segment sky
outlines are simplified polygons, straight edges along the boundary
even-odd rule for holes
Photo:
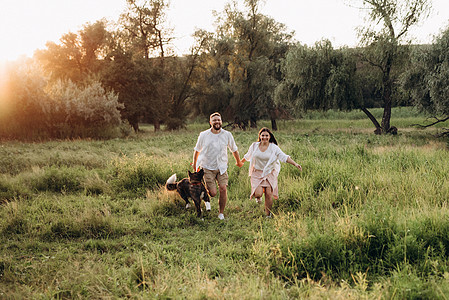
[[[0,0],[0,61],[15,60],[24,56],[31,57],[36,49],[45,49],[47,40],[58,43],[62,35],[69,32],[77,32],[88,22],[92,23],[103,18],[112,21],[116,21],[125,8],[126,0]],[[295,40],[304,44],[311,45],[324,38],[329,39],[335,47],[347,46],[352,47],[357,45],[358,39],[356,32],[357,27],[365,24],[363,15],[359,9],[347,5],[348,0],[265,0],[265,4],[261,8],[261,12],[286,25],[288,30],[295,32]],[[167,21],[174,30],[175,48],[178,54],[187,53],[189,48],[192,44],[191,34],[197,29],[214,30],[213,24],[215,19],[211,11],[222,11],[228,0],[170,0],[170,8],[167,12]],[[449,0],[433,0],[433,10],[430,17],[422,24],[410,32],[416,43],[430,43],[436,35],[449,25]]]

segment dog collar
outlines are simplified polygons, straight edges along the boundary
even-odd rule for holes
[[[191,182],[190,181],[191,185],[199,185],[202,183],[200,182]]]

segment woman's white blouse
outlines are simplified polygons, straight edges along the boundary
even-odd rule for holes
[[[248,152],[244,156],[245,160],[250,162],[249,173],[250,177],[254,168],[259,169],[263,171],[263,177],[275,170],[276,173],[279,174],[281,166],[280,167],[280,162],[286,162],[289,156],[284,153],[276,144],[270,143],[265,153],[269,153],[270,155],[267,161],[264,164],[264,160],[258,159],[259,153],[264,153],[260,151],[259,146],[260,142],[254,142],[249,148]]]
[[[272,154],[272,147],[267,146],[269,147],[264,151],[262,152],[257,146],[257,148],[253,153],[254,167],[255,169],[263,171],[268,162],[269,161]]]

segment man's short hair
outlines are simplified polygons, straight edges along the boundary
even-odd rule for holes
[[[211,119],[216,116],[219,116],[221,119],[221,114],[217,112],[215,112],[210,115],[210,119]]]

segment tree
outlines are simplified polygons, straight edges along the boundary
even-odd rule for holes
[[[127,11],[121,15],[119,22],[124,30],[122,41],[125,44],[121,47],[138,55],[142,58],[147,59],[151,57],[158,57],[165,58],[166,52],[165,46],[169,44],[172,39],[171,34],[172,30],[168,27],[164,27],[165,21],[165,12],[168,7],[168,3],[164,0],[126,0],[127,4]]]
[[[404,42],[410,28],[422,20],[428,17],[430,10],[430,4],[431,0],[353,0],[362,5],[362,9],[366,9],[369,13],[368,20],[369,24],[360,30],[361,44],[366,47],[362,53],[362,59],[377,69],[380,75],[381,96],[384,110],[381,122],[381,125],[366,107],[362,107],[362,111],[370,118],[376,128],[375,133],[378,134],[393,133],[398,132],[396,128],[390,126],[393,87],[396,82],[396,77],[392,75],[392,69],[395,63],[401,55],[401,49],[400,44]]]
[[[208,33],[209,37],[199,57],[199,66],[196,71],[197,75],[193,84],[194,99],[192,108],[200,114],[208,116],[215,111],[225,112],[229,106],[233,94],[229,71],[229,64],[234,48],[234,43],[232,39],[224,37],[219,39],[212,33]]]
[[[92,24],[88,23],[84,25],[82,30],[77,33],[68,33],[63,35],[60,40],[60,44],[48,41],[46,45],[47,49],[41,50],[37,50],[34,57],[41,63],[46,73],[50,74],[53,81],[63,79],[70,80],[74,82],[79,82],[85,79],[89,75],[98,73],[101,68],[101,63],[106,51],[110,34],[106,29],[105,21],[101,20]]]
[[[432,115],[435,121],[423,127],[428,127],[449,120],[449,27],[437,37],[432,45],[419,46],[415,47],[411,60],[411,64],[410,68],[404,75],[402,79],[402,84],[405,90],[410,91],[411,98],[414,104],[417,108]],[[449,135],[448,130],[442,135]]]
[[[298,44],[290,49],[281,64],[281,70],[285,78],[276,89],[276,100],[279,105],[289,107],[294,111],[301,112],[309,109],[322,110],[336,109],[347,110],[360,106],[362,99],[358,82],[356,75],[356,61],[355,56],[350,50],[345,48],[337,50],[333,49],[331,42],[326,40],[316,43],[313,48],[306,45]]]
[[[217,36],[222,42],[216,45],[227,44],[228,55],[215,57],[225,59],[228,70],[230,83],[232,92],[228,107],[225,111],[225,115],[234,118],[234,122],[245,128],[249,125],[255,128],[257,120],[263,117],[271,118],[273,130],[276,130],[276,107],[274,101],[274,89],[280,79],[276,67],[288,48],[292,35],[291,33],[287,33],[284,25],[277,22],[270,18],[259,13],[259,7],[262,2],[261,0],[245,0],[246,12],[239,11],[236,6],[226,5],[222,18],[217,19],[219,24]]]
[[[138,116],[133,113],[132,121],[134,128],[139,127],[137,123],[144,119],[145,120],[153,123],[155,130],[159,130],[161,121],[165,121],[169,118],[168,114],[172,108],[170,103],[180,100],[178,96],[173,96],[171,88],[174,84],[171,80],[177,79],[172,72],[179,71],[174,69],[174,64],[180,61],[167,55],[170,49],[171,36],[172,30],[166,26],[165,12],[168,8],[168,2],[164,0],[127,0],[127,11],[120,16],[119,25],[124,29],[117,34],[119,47],[121,49],[127,53],[132,55],[134,62],[142,62],[146,67],[150,75],[152,89],[151,93],[147,95],[140,93],[139,103],[145,102],[145,106],[140,107],[141,111],[140,115],[136,110]],[[166,60],[170,60],[168,66]]]
[[[203,30],[197,30],[194,34],[195,42],[191,49],[191,54],[184,57],[169,60],[170,64],[166,68],[167,80],[167,90],[171,92],[170,101],[170,109],[168,113],[167,128],[171,130],[184,127],[188,112],[186,108],[188,99],[193,100],[193,99],[198,89],[193,88],[199,80],[200,75],[198,71],[201,61],[201,53],[203,53],[207,47],[210,40],[210,33]]]
[[[158,74],[156,73],[150,60],[133,58],[131,53],[126,53],[117,49],[107,57],[105,65],[101,75],[103,85],[118,93],[118,99],[124,106],[121,112],[122,118],[127,120],[137,133],[139,130],[139,123],[145,120],[159,125],[161,116],[166,114],[163,105],[157,105],[158,96],[156,87]]]

